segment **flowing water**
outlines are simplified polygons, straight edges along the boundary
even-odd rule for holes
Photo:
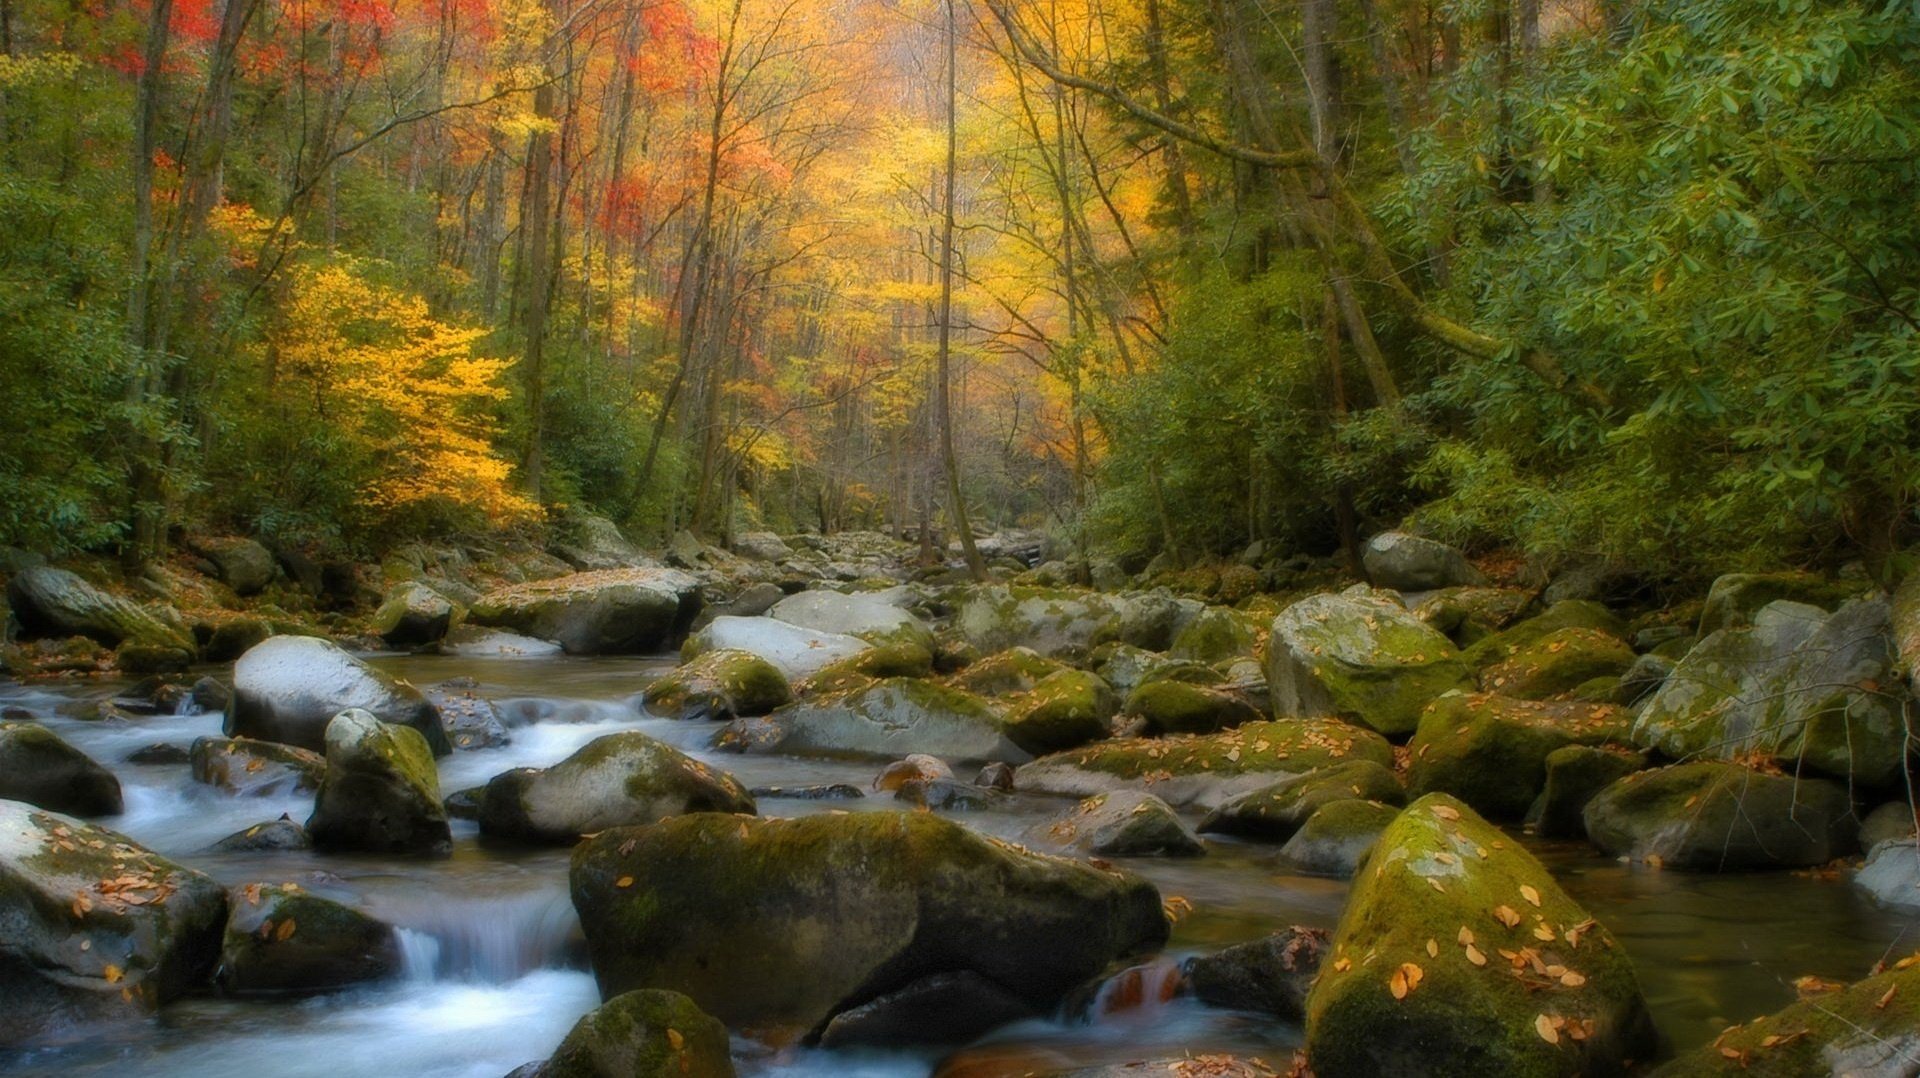
[[[291,881],[364,909],[401,927],[409,975],[393,983],[296,1002],[196,999],[173,1005],[151,1023],[87,1033],[74,1042],[0,1059],[6,1074],[121,1075],[495,1078],[552,1050],[576,1019],[599,1002],[566,891],[566,850],[507,850],[479,843],[473,824],[455,821],[455,853],[441,862],[286,853],[209,854],[206,847],[223,836],[282,814],[304,821],[311,794],[232,797],[192,781],[185,766],[124,763],[137,748],[220,733],[220,715],[199,713],[94,722],[80,718],[117,685],[34,687],[0,685],[0,707],[23,707],[120,776],[128,808],[108,825],[230,884]],[[1658,1024],[1676,1050],[1702,1044],[1724,1027],[1790,1003],[1799,975],[1857,979],[1879,958],[1920,948],[1920,919],[1878,911],[1842,880],[1813,874],[1693,875],[1618,864],[1575,844],[1536,844],[1536,852],[1633,955]],[[1270,847],[1222,840],[1197,860],[1140,860],[1129,865],[1192,905],[1163,957],[1115,976],[1075,1017],[1013,1025],[962,1051],[933,1054],[827,1052],[735,1042],[741,1074],[777,1078],[996,1078],[1055,1067],[1215,1052],[1245,1052],[1284,1060],[1301,1030],[1271,1019],[1204,1008],[1174,992],[1178,959],[1294,924],[1332,926],[1342,910],[1345,883],[1289,874]],[[714,725],[653,719],[639,708],[639,694],[673,659],[467,659],[387,656],[374,663],[419,685],[470,677],[509,719],[512,743],[441,760],[444,792],[473,786],[510,767],[551,765],[602,733],[636,728],[734,773],[748,786],[869,785],[878,764],[713,753]],[[1017,798],[1005,808],[957,815],[970,827],[1016,840],[1067,802]],[[762,798],[762,814],[784,816],[835,809],[894,812],[900,805],[881,794],[852,802]]]

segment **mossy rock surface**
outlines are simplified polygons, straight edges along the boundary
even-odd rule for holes
[[[1531,592],[1514,588],[1472,587],[1454,587],[1429,592],[1411,607],[1414,614],[1464,648],[1497,633],[1501,627],[1512,621],[1533,597]]]
[[[1485,577],[1456,549],[1438,541],[1404,532],[1388,531],[1371,536],[1362,547],[1362,560],[1368,579],[1380,587],[1410,592],[1420,592],[1443,588],[1486,584]]]
[[[1253,655],[1258,641],[1255,627],[1245,615],[1229,608],[1214,606],[1206,609],[1193,619],[1175,638],[1167,653],[1169,657],[1211,664],[1236,657]]]
[[[412,647],[433,643],[444,637],[453,623],[465,615],[465,608],[418,581],[400,584],[392,590],[374,614],[370,626],[373,632],[389,645],[397,647]]]
[[[627,730],[598,737],[558,764],[543,769],[519,768],[497,775],[488,783],[481,798],[478,819],[484,835],[530,842],[570,845],[582,835],[617,826],[641,825],[695,811],[753,815],[757,805],[746,789],[731,776],[643,734]]]
[[[794,703],[763,718],[737,720],[724,730],[719,747],[742,752],[894,758],[918,752],[959,760],[1023,762],[1031,756],[1009,738],[1001,708],[987,699],[925,679],[889,678],[834,696]]]
[[[1168,661],[1164,655],[1131,645],[1113,642],[1095,649],[1090,656],[1093,669],[1123,697],[1147,679],[1148,671],[1157,665]]]
[[[1213,807],[1234,796],[1272,784],[1282,778],[1361,758],[1390,768],[1394,757],[1389,742],[1369,729],[1333,720],[1286,719],[1251,722],[1222,733],[1181,737],[1115,739],[1044,757],[1018,769],[1015,782],[1018,790],[1085,797],[1120,788],[1146,789],[1174,805],[1200,804]]]
[[[796,686],[796,696],[814,696],[844,692],[861,686],[869,681],[895,677],[927,678],[934,674],[934,655],[917,643],[894,643],[874,647],[826,666]]]
[[[1204,833],[1226,833],[1283,842],[1291,837],[1322,807],[1340,800],[1362,800],[1402,806],[1406,800],[1406,792],[1391,770],[1372,760],[1352,760],[1292,778],[1238,797],[1211,811],[1198,827]]]
[[[982,658],[966,667],[949,680],[953,687],[988,696],[1006,696],[1029,691],[1046,678],[1069,668],[1064,664],[1024,647],[1014,647]]]
[[[1342,879],[1351,878],[1376,844],[1379,836],[1401,811],[1401,806],[1359,799],[1344,799],[1328,802],[1315,811],[1281,849],[1281,858],[1302,873]]]
[[[325,773],[326,759],[317,753],[287,745],[247,738],[226,738],[204,737],[195,740],[190,749],[191,774],[195,780],[234,795],[263,796],[284,792],[316,789]]]
[[[1555,750],[1546,757],[1546,777],[1536,808],[1530,814],[1540,836],[1555,838],[1577,838],[1586,836],[1584,813],[1586,805],[1603,789],[1629,774],[1644,769],[1648,762],[1644,755],[1616,745],[1569,745]]]
[[[1277,716],[1334,716],[1362,723],[1390,737],[1412,732],[1426,703],[1448,691],[1469,685],[1468,672],[1452,642],[1392,600],[1358,587],[1345,593],[1313,595],[1289,606],[1274,620],[1267,648],[1266,668],[1272,706]]]
[[[1024,697],[1010,703],[1005,720],[1006,736],[1024,751],[1036,755],[1073,748],[1107,736],[1111,719],[1120,709],[1120,700],[1106,682],[1091,672],[1062,668],[1038,682]]]
[[[1583,814],[1587,836],[1606,854],[1682,868],[1712,871],[1812,867],[1854,851],[1858,825],[1846,790],[1834,782],[1752,770],[1730,763],[1703,761],[1635,772],[1606,787],[1589,801]]]
[[[637,990],[617,995],[579,1020],[549,1059],[535,1073],[541,1078],[732,1078],[736,1073],[730,1056],[727,1028],[682,993],[660,990]]]
[[[1728,1029],[1711,1043],[1676,1058],[1654,1072],[1654,1078],[1803,1078],[1807,1076],[1898,1076],[1915,1074],[1915,1061],[1920,1059],[1920,953],[1894,963],[1892,968],[1836,991],[1796,1003],[1780,1011]]]
[[[1259,720],[1265,716],[1239,694],[1229,690],[1174,680],[1151,680],[1137,687],[1128,697],[1122,711],[1143,720],[1148,731],[1157,734],[1208,734]]]
[[[468,618],[473,624],[505,629],[558,643],[570,654],[630,654],[655,652],[672,645],[689,628],[702,603],[697,578],[675,569],[635,568],[592,571],[508,586],[482,595],[469,609]]]
[[[225,991],[239,995],[301,994],[323,992],[399,976],[405,964],[395,928],[350,907],[287,884],[254,884],[235,890],[221,955],[219,982]]]
[[[1202,842],[1165,801],[1141,791],[1121,790],[1086,798],[1070,811],[1035,829],[1036,839],[1098,856],[1198,856],[1206,852]]]
[[[220,839],[209,848],[215,852],[234,853],[269,852],[312,849],[311,839],[303,826],[288,819],[280,819],[250,826]]]
[[[16,572],[7,583],[7,597],[20,628],[25,636],[60,638],[82,635],[111,648],[128,642],[182,650],[191,656],[195,643],[188,634],[137,603],[99,589],[68,570],[36,565]]]
[[[720,616],[687,638],[680,651],[682,661],[690,661],[707,652],[724,649],[745,651],[766,660],[777,668],[793,683],[818,675],[829,667],[867,652],[874,646],[856,637],[819,631],[765,617]]]
[[[1455,798],[1433,793],[1413,803],[1387,828],[1359,874],[1307,1005],[1306,1046],[1309,1064],[1320,1078],[1361,1078],[1405,1074],[1470,1078],[1622,1074],[1655,1050],[1655,1031],[1630,960],[1611,935],[1562,889],[1534,857]]]
[[[162,857],[118,833],[16,801],[0,800],[0,953],[0,1046],[13,1046],[66,1033],[75,1023],[140,1015],[208,985],[217,962],[228,905],[225,890],[207,876]]]
[[[27,803],[47,810],[81,816],[118,815],[123,809],[123,794],[117,776],[38,722],[0,722],[0,798]]]
[[[1789,601],[1832,610],[1866,590],[1863,584],[1829,580],[1816,574],[1796,572],[1727,574],[1715,579],[1709,589],[1698,623],[1698,634],[1703,637],[1718,630],[1750,626],[1761,609],[1777,601]]]
[[[764,715],[791,701],[792,691],[787,680],[778,668],[756,655],[736,649],[721,649],[702,654],[654,681],[643,693],[643,703],[650,712],[670,718],[730,721],[736,718]]]
[[[1155,887],[1130,873],[1032,853],[930,814],[874,812],[771,820],[703,814],[676,817],[648,827],[611,829],[581,843],[573,855],[569,884],[603,995],[650,987],[684,992],[703,1008],[733,1026],[814,1031],[832,1018],[932,974],[970,972],[1014,994],[1042,1013],[1119,958],[1159,948],[1169,931]]]
[[[1518,654],[1554,633],[1567,629],[1585,629],[1622,639],[1627,631],[1626,623],[1602,604],[1589,600],[1569,599],[1556,602],[1544,612],[1477,641],[1463,651],[1463,659],[1474,670],[1480,670]]]
[[[341,711],[326,728],[326,770],[306,826],[317,850],[444,856],[451,851],[450,828],[438,791],[437,769],[425,739],[413,728],[384,723],[364,709]]]
[[[1547,757],[1557,749],[1574,744],[1594,745],[1627,741],[1631,723],[1624,711],[1610,704],[1560,703],[1516,700],[1488,693],[1445,695],[1428,707],[1409,746],[1411,758],[1408,786],[1414,795],[1444,791],[1462,799],[1485,815],[1501,819],[1520,819],[1545,787]]]
[[[1258,939],[1188,961],[1184,971],[1196,998],[1212,1006],[1267,1014],[1297,1023],[1305,1014],[1305,1000],[1331,942],[1326,929],[1291,926]]]
[[[1596,678],[1618,678],[1636,661],[1633,650],[1619,637],[1594,629],[1571,627],[1555,630],[1484,669],[1479,676],[1483,689],[1519,699],[1542,700],[1561,696]]]

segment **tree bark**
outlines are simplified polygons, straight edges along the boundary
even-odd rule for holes
[[[946,148],[940,272],[941,276],[940,316],[936,352],[936,400],[942,461],[945,473],[950,513],[970,575],[978,582],[986,578],[986,565],[974,541],[961,484],[954,445],[950,383],[957,148],[957,27],[953,0],[946,0]]]

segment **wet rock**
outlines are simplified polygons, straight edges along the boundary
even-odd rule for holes
[[[282,744],[245,738],[202,737],[194,740],[190,752],[193,779],[232,795],[258,796],[317,789],[326,769],[326,761],[320,754]]]
[[[12,1046],[54,1034],[87,1020],[147,1013],[208,983],[217,961],[228,902],[224,890],[210,878],[161,857],[117,833],[14,801],[0,801],[0,974],[0,1045]]]
[[[1917,830],[1915,809],[1911,803],[1905,800],[1895,800],[1882,805],[1868,813],[1862,820],[1859,837],[1861,849],[1870,852],[1882,842],[1910,839],[1914,838]]]
[[[1677,1058],[1654,1072],[1656,1078],[1752,1078],[1802,1078],[1809,1075],[1836,1078],[1911,1078],[1920,1059],[1920,962],[1909,956],[1893,968],[1832,993],[1823,994],[1725,1031],[1711,1043]]]
[[[1541,614],[1527,619],[1477,641],[1462,651],[1462,659],[1474,670],[1483,670],[1533,647],[1554,634],[1569,629],[1582,629],[1623,639],[1627,627],[1619,617],[1598,602],[1570,599],[1556,602]]]
[[[1148,679],[1149,672],[1167,661],[1164,656],[1131,645],[1110,643],[1095,650],[1092,657],[1094,670],[1116,690],[1123,698]]]
[[[1462,803],[1441,793],[1415,801],[1388,827],[1355,883],[1323,968],[1307,1000],[1306,1045],[1309,1064],[1320,1078],[1406,1074],[1445,1076],[1602,1074],[1623,1071],[1628,1061],[1648,1058],[1655,1045],[1654,1029],[1630,961],[1604,928],[1561,889],[1543,865]],[[1520,955],[1517,966],[1502,951]]]
[[[1278,716],[1338,715],[1392,736],[1412,732],[1426,703],[1448,690],[1467,686],[1468,673],[1451,641],[1407,612],[1397,603],[1357,588],[1346,593],[1314,595],[1293,603],[1275,619],[1267,647],[1266,667],[1272,706]]]
[[[1434,701],[1423,715],[1410,747],[1411,759],[1408,788],[1415,796],[1436,791],[1453,794],[1490,818],[1521,819],[1545,786],[1548,756],[1562,747],[1626,741],[1630,722],[1618,708],[1603,704],[1521,701],[1490,694],[1451,694]]]
[[[761,658],[777,668],[791,681],[810,677],[832,664],[869,650],[873,645],[854,637],[816,631],[766,617],[743,618],[722,616],[716,619],[689,638],[682,650],[682,660],[691,660],[706,652],[724,649],[743,651]]]
[[[1584,807],[1603,789],[1624,777],[1648,766],[1644,756],[1616,746],[1569,745],[1555,750],[1546,757],[1546,776],[1544,786],[1535,808],[1528,813],[1542,837],[1576,838],[1585,836]]]
[[[1211,664],[1237,657],[1254,655],[1256,641],[1254,628],[1246,616],[1232,609],[1216,606],[1207,608],[1192,620],[1176,637],[1168,651],[1169,657]]]
[[[1134,598],[1082,591],[1018,586],[985,586],[970,589],[955,611],[954,626],[967,641],[989,653],[1022,646],[1046,656],[1057,656],[1076,649],[1089,649],[1111,640],[1164,647],[1170,642],[1172,625],[1159,603],[1136,611]]]
[[[819,1045],[826,1049],[881,1048],[964,1044],[1011,1022],[1037,1015],[1021,997],[971,971],[937,974],[917,980],[903,988],[836,1015],[821,1031]]]
[[[277,636],[250,649],[235,665],[233,698],[226,712],[225,734],[271,741],[317,751],[325,747],[328,726],[336,715],[351,708],[366,711],[382,721],[415,729],[436,756],[452,750],[436,709],[415,687],[383,675],[329,641],[313,637]]]
[[[442,799],[442,806],[450,819],[478,821],[484,800],[486,787],[484,784],[455,791]]]
[[[1481,672],[1480,681],[1484,689],[1517,699],[1543,700],[1561,696],[1596,678],[1622,676],[1633,664],[1636,657],[1630,647],[1616,636],[1594,629],[1571,627],[1554,631],[1498,661]]]
[[[1362,562],[1368,578],[1375,586],[1409,592],[1418,592],[1457,586],[1483,585],[1485,577],[1456,549],[1436,541],[1398,531],[1389,531],[1372,536],[1362,547]]]
[[[267,619],[249,616],[224,617],[205,629],[200,657],[210,662],[231,662],[247,651],[275,634],[273,626]]]
[[[1642,710],[1634,729],[1635,742],[1675,759],[1765,754],[1787,767],[1807,770],[1872,788],[1895,784],[1906,766],[1913,702],[1881,688],[1899,681],[1888,604],[1881,600],[1856,600],[1829,617],[1812,607],[1778,601],[1760,610],[1751,628],[1721,629],[1702,640],[1687,655]]]
[[[1263,939],[1241,944],[1187,962],[1184,973],[1195,997],[1212,1006],[1269,1014],[1296,1022],[1305,1016],[1306,998],[1331,942],[1326,929],[1293,926],[1273,933]]]
[[[1013,791],[1015,780],[1015,769],[1012,765],[1002,762],[994,762],[984,766],[974,780],[975,784],[983,787],[1005,791]]]
[[[460,625],[449,630],[440,643],[441,654],[472,658],[503,659],[543,658],[562,654],[564,650],[559,644],[515,633],[469,625]]]
[[[25,636],[61,638],[83,635],[110,648],[128,641],[192,651],[193,643],[189,636],[133,602],[100,590],[70,571],[44,566],[21,569],[7,584],[7,597],[20,628]]]
[[[1854,885],[1882,906],[1905,912],[1920,912],[1920,847],[1913,838],[1885,840],[1874,847],[1863,867],[1853,876]]]
[[[1719,630],[1751,626],[1762,609],[1778,600],[1830,610],[1863,591],[1861,585],[1830,581],[1811,573],[1786,572],[1782,573],[1743,573],[1722,575],[1712,583],[1702,609],[1698,630],[1702,637]]]
[[[1280,780],[1358,758],[1386,766],[1392,765],[1392,749],[1385,739],[1370,730],[1338,721],[1289,719],[1248,723],[1220,734],[1174,738],[1131,738],[1110,740],[1042,758],[1018,768],[1015,785],[1023,791],[1085,797],[1122,788],[1147,789],[1175,806],[1196,805],[1214,807],[1240,794],[1269,786]]]
[[[1353,877],[1373,849],[1379,836],[1401,811],[1399,806],[1373,801],[1349,799],[1328,802],[1315,811],[1281,849],[1282,858],[1302,873],[1345,879]]]
[[[483,835],[569,846],[583,834],[618,826],[646,824],[687,812],[755,813],[754,800],[734,778],[643,734],[629,731],[598,737],[564,760],[546,769],[520,768],[497,775],[488,782],[478,818]]]
[[[822,668],[794,687],[794,695],[808,697],[849,691],[875,680],[897,677],[930,678],[934,672],[934,657],[920,645],[911,643],[895,643],[875,646]]]
[[[129,675],[182,674],[188,670],[195,658],[195,652],[187,647],[165,644],[147,643],[129,640],[122,643],[115,649],[114,665],[121,673]]]
[[[657,652],[671,645],[689,628],[701,605],[698,580],[685,572],[660,567],[593,571],[509,586],[484,594],[470,606],[469,620],[476,625],[500,628],[559,643],[569,654],[625,654]]]
[[[447,818],[439,797],[436,768],[425,738],[412,728],[382,722],[369,711],[352,709],[340,712],[328,725],[326,735],[326,771],[316,797],[315,810],[306,825],[316,848],[327,851],[353,851],[443,856],[451,851],[451,837]]]
[[[655,680],[644,692],[643,701],[649,711],[669,718],[725,721],[767,714],[791,701],[792,692],[785,676],[773,664],[749,652],[731,649],[703,652],[684,665]]]
[[[170,743],[154,743],[135,750],[126,757],[127,762],[144,765],[171,765],[188,763],[191,759],[188,747]]]
[[[35,722],[0,722],[0,798],[26,803],[55,812],[81,816],[117,815],[124,809],[120,781],[111,772],[47,728]]]
[[[967,691],[989,696],[1009,696],[1030,691],[1047,678],[1070,668],[1055,660],[1042,656],[1030,648],[1016,647],[979,659],[951,678],[951,684]]]
[[[1232,834],[1278,841],[1289,839],[1321,808],[1336,801],[1357,799],[1400,805],[1406,802],[1406,793],[1391,770],[1372,760],[1353,760],[1293,777],[1233,799],[1209,812],[1198,828],[1203,833]]]
[[[1138,791],[1120,790],[1085,799],[1071,811],[1035,829],[1037,839],[1098,856],[1197,856],[1205,853],[1205,846],[1166,803],[1153,795]]]
[[[252,596],[264,590],[278,576],[278,566],[274,555],[257,541],[241,537],[225,537],[203,540],[195,545],[195,551],[213,565],[215,577],[241,597]]]
[[[1009,799],[1003,792],[970,784],[964,784],[952,779],[938,779],[924,780],[915,779],[903,783],[894,791],[894,799],[921,809],[943,811],[974,811],[1006,808]]]
[[[190,698],[195,710],[205,713],[223,712],[231,701],[232,691],[226,684],[212,677],[202,677],[195,681],[190,689]]]
[[[570,886],[603,994],[642,986],[677,989],[731,1025],[813,1030],[835,1016],[942,973],[971,973],[1012,993],[1037,1012],[1048,1012],[1070,991],[1125,955],[1159,947],[1168,933],[1157,890],[1132,874],[1035,854],[977,835],[944,818],[924,813],[857,813],[768,820],[701,814],[676,817],[649,827],[606,830],[575,848]]]
[[[433,643],[445,636],[450,625],[459,612],[458,605],[420,582],[401,584],[391,591],[373,617],[372,629],[388,645],[396,647],[414,647]]]
[[[1832,782],[1755,771],[1733,764],[1705,761],[1635,772],[1605,788],[1589,802],[1583,814],[1588,837],[1605,853],[1644,861],[1656,859],[1669,867],[1716,871],[1811,867],[1848,854],[1855,848],[1857,825],[1846,790]]]
[[[215,852],[273,852],[311,849],[313,843],[305,828],[284,816],[281,819],[251,826],[217,841],[209,848]]]
[[[727,1029],[685,996],[672,991],[638,990],[619,994],[579,1020],[547,1061],[513,1072],[520,1078],[733,1078],[735,1071],[730,1057]]]
[[[1122,711],[1143,721],[1145,731],[1157,734],[1208,734],[1258,720],[1265,717],[1241,696],[1229,690],[1169,679],[1150,680],[1136,688],[1127,698]]]
[[[1637,656],[1634,661],[1620,677],[1617,688],[1616,700],[1624,706],[1634,706],[1658,691],[1670,677],[1677,665],[1677,661],[1657,654],[1648,653]]]
[[[462,750],[475,750],[511,744],[512,738],[504,718],[492,700],[478,694],[471,679],[457,679],[426,688],[423,693],[440,714],[443,726],[453,747]]]
[[[836,783],[792,787],[768,786],[752,788],[749,792],[755,800],[768,798],[802,800],[850,800],[864,798],[865,792],[850,784]]]
[[[957,760],[1023,762],[1031,757],[1008,738],[999,709],[982,697],[920,679],[892,677],[846,693],[793,704],[764,718],[737,720],[725,729],[718,746],[732,751],[802,755],[822,753],[890,757],[917,751]]]
[[[347,906],[304,891],[291,884],[282,886],[254,884],[234,892],[221,955],[219,983],[227,993],[243,996],[320,993],[400,975],[405,964],[395,928]]]
[[[905,598],[904,592],[856,593],[847,594],[822,590],[808,590],[783,598],[767,612],[771,618],[818,632],[859,638],[875,644],[907,643],[917,645],[930,651],[934,641],[932,632],[924,622],[897,603]]]
[[[941,759],[927,754],[918,753],[907,756],[885,767],[872,782],[872,788],[877,791],[897,791],[909,783],[918,782],[923,783],[951,779],[953,775],[952,769]]]
[[[1005,717],[1006,736],[1023,750],[1036,755],[1075,747],[1106,736],[1109,722],[1121,707],[1118,697],[1099,676],[1082,670],[1062,669],[1040,680],[1024,697],[1012,703]]]

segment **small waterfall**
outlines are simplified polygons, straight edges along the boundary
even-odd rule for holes
[[[1186,991],[1186,982],[1181,962],[1163,957],[1147,963],[1127,968],[1105,981],[1096,992],[1087,1019],[1094,1024],[1124,1023],[1129,1024],[1147,1024],[1155,1021],[1170,1003]]]
[[[404,925],[401,936],[409,975],[412,979],[462,981],[487,984],[505,983],[536,970],[577,966],[572,946],[578,933],[578,919],[565,892],[539,892],[471,900],[451,899],[395,917]]]

